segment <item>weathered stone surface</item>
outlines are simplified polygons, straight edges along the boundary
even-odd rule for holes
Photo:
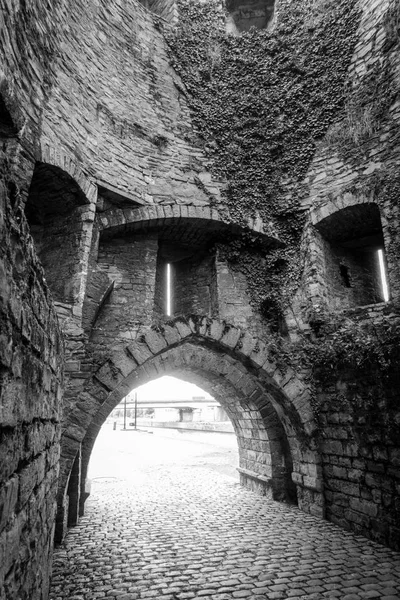
[[[153,354],[156,354],[166,348],[167,344],[163,336],[159,333],[155,331],[148,331],[144,336],[145,341],[148,346]]]
[[[353,589],[355,600],[372,597],[396,600],[400,592],[399,554],[332,525],[290,506],[270,501],[268,497],[251,493],[235,484],[235,480],[211,470],[206,457],[201,456],[202,464],[196,467],[196,477],[187,477],[188,466],[193,466],[193,455],[167,460],[171,452],[166,452],[162,474],[158,468],[133,462],[140,481],[115,480],[113,484],[100,479],[93,483],[95,492],[89,502],[87,514],[76,528],[71,530],[64,546],[56,550],[50,600],[68,600],[77,596],[86,588],[87,594],[99,597],[105,594],[127,600],[134,598],[164,598],[227,600],[241,597],[284,600],[291,598],[331,599],[348,597]],[[141,436],[135,443],[134,456],[143,456],[151,446],[148,436]],[[94,550],[92,541],[101,538],[101,551]],[[269,478],[261,476],[260,480],[266,484]],[[75,577],[70,578],[70,569],[74,569]],[[105,569],[104,554],[108,557]]]
[[[60,334],[50,295],[43,278],[41,267],[32,250],[32,243],[27,231],[24,215],[16,216],[8,191],[0,181],[1,214],[0,225],[1,248],[0,253],[1,292],[0,311],[1,328],[0,363],[2,374],[0,402],[0,596],[9,598],[34,597],[46,592],[49,583],[55,498],[58,474],[62,378],[61,371],[63,356]],[[13,249],[18,244],[18,261],[14,264]],[[11,175],[2,170],[4,165],[0,156],[0,176]]]
[[[282,498],[295,491],[284,480],[296,482],[299,507],[381,542],[399,548],[398,507],[399,482],[397,377],[381,386],[365,381],[358,371],[341,375],[350,378],[310,391],[303,381],[306,374],[276,349],[270,326],[252,298],[253,281],[214,249],[249,229],[232,224],[223,194],[228,182],[217,180],[193,126],[185,88],[172,68],[163,31],[178,18],[175,2],[155,0],[145,6],[123,2],[75,2],[73,12],[65,0],[53,6],[41,0],[29,6],[0,0],[1,23],[0,58],[0,363],[0,451],[0,548],[7,546],[6,562],[0,561],[0,597],[45,599],[51,554],[54,498],[57,480],[61,412],[64,419],[61,468],[60,517],[61,531],[80,493],[74,488],[70,508],[65,488],[87,430],[100,423],[130,385],[138,385],[162,374],[188,375],[224,402],[238,434],[242,470],[272,478]],[[289,339],[317,335],[322,305],[334,310],[353,307],[349,319],[364,319],[378,327],[384,318],[399,319],[383,304],[375,265],[344,239],[349,226],[377,236],[384,241],[392,299],[397,300],[400,290],[399,207],[382,193],[388,178],[398,171],[399,151],[396,141],[400,119],[399,104],[393,101],[378,128],[359,143],[356,154],[344,159],[327,138],[320,143],[304,180],[304,207],[309,217],[299,258],[303,273],[292,305],[285,313]],[[362,0],[358,39],[348,73],[349,90],[363,89],[365,74],[387,62],[388,99],[397,97],[400,67],[397,39],[390,39],[393,3]],[[172,261],[175,319],[167,327],[164,269]],[[270,227],[255,215],[248,222],[258,243]],[[351,93],[334,128],[353,115]],[[255,249],[241,239],[243,252]],[[348,246],[340,247],[340,234]],[[80,485],[75,477],[70,488]]]
[[[149,348],[146,344],[134,341],[127,348],[128,351],[135,360],[139,365],[143,364],[148,359],[153,357],[153,354]]]

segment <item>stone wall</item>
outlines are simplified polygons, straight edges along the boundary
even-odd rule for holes
[[[119,344],[135,337],[141,325],[147,325],[151,323],[154,310],[155,294],[155,282],[158,248],[157,236],[152,238],[138,238],[128,241],[117,238],[100,244],[97,267],[97,271],[92,272],[91,277],[95,277],[99,273],[106,274],[109,283],[114,282],[113,290],[103,308],[98,315],[90,340],[92,345],[104,349],[117,348]]]
[[[400,549],[400,506],[398,500],[400,485],[399,479],[400,451],[398,441],[400,410],[397,402],[399,382],[399,369],[382,370],[367,364],[357,368],[342,370],[336,382],[324,375],[318,388],[318,416],[321,426],[321,449],[323,465],[327,517],[334,522],[396,549]],[[353,310],[350,316],[356,323],[373,322],[379,333],[382,317],[395,319],[388,309],[381,306]]]
[[[350,207],[374,204],[379,210],[382,229],[382,242],[386,255],[391,298],[395,300],[399,298],[400,254],[396,232],[399,220],[397,178],[399,157],[399,147],[395,142],[400,122],[400,105],[398,100],[400,64],[399,39],[393,36],[392,26],[395,18],[396,3],[391,1],[364,0],[360,5],[363,11],[358,41],[348,75],[349,87],[347,102],[342,114],[342,120],[333,125],[318,149],[305,182],[310,186],[310,193],[305,203],[310,209],[311,224],[318,226],[337,212],[334,228],[346,228],[347,215],[346,210]],[[327,287],[329,283],[327,278],[330,274],[321,272],[317,262],[311,262],[305,267],[312,269],[308,276],[310,285],[309,296],[317,304],[321,302],[319,278]],[[357,224],[353,223],[353,239],[370,233],[362,230],[362,213]],[[355,304],[369,304],[360,297]],[[385,104],[381,94],[387,99]],[[316,261],[319,253],[315,253]]]
[[[62,370],[63,350],[60,332],[49,291],[44,281],[43,270],[35,255],[19,194],[13,196],[1,180],[0,185],[0,235],[2,242],[0,252],[0,322],[1,326],[0,345],[1,386],[0,399],[0,594],[1,598],[47,599],[52,554],[58,473],[62,387]]]
[[[103,0],[95,5],[78,1],[65,26],[62,60],[57,80],[45,112],[41,142],[43,152],[48,148],[61,148],[68,154],[77,156],[97,182],[118,190],[128,204],[176,204],[209,203],[209,198],[219,199],[219,183],[214,183],[204,164],[205,160],[192,127],[182,85],[169,63],[163,34],[154,24],[154,15],[139,3],[123,0],[118,0],[111,5]]]
[[[216,287],[212,285],[215,274],[215,260],[214,256],[206,256],[206,257],[199,255],[173,264],[173,285],[175,301],[174,302],[174,314],[188,314],[192,313],[213,315],[213,310],[216,311],[217,301],[216,295],[217,293]]]
[[[71,468],[86,428],[96,419],[93,397],[97,394],[99,403],[109,396],[111,406],[117,399],[112,390],[123,381],[141,354],[123,348],[123,342],[131,337],[139,344],[149,335],[153,317],[164,317],[161,268],[167,259],[159,250],[184,215],[170,210],[170,204],[206,206],[219,200],[219,188],[206,169],[203,154],[196,146],[198,140],[192,130],[182,84],[168,66],[164,41],[149,12],[138,5],[135,25],[125,3],[119,2],[113,16],[102,3],[90,24],[84,6],[69,24],[72,44],[85,50],[81,63],[64,58],[63,67],[45,116],[43,144],[49,146],[51,136],[55,135],[60,146],[78,155],[99,185],[103,198],[98,205],[97,225],[104,227],[97,257],[97,242],[93,247],[87,300],[92,312],[88,322],[95,322],[87,352],[71,371],[73,386],[66,412],[66,422],[70,427],[71,453],[66,460],[66,472]],[[301,288],[304,302],[317,307],[323,302],[330,309],[340,309],[380,299],[375,278],[369,275],[376,272],[365,258],[356,256],[356,250],[343,248],[340,243],[325,236],[323,221],[333,214],[350,206],[379,202],[362,184],[369,174],[381,170],[383,162],[377,163],[375,150],[385,153],[388,138],[395,129],[396,110],[392,109],[393,118],[364,143],[368,158],[342,155],[329,136],[320,145],[305,182],[311,192],[304,206],[310,210],[310,225],[305,235],[308,244]],[[174,292],[179,298],[179,310],[217,315],[245,328],[253,334],[261,333],[268,342],[270,332],[252,306],[246,275],[218,258],[215,268],[204,270],[201,265],[175,263],[180,266]],[[354,513],[355,498],[350,471],[342,472],[341,497],[335,494],[335,479],[330,468],[339,455],[334,453],[337,431],[327,425],[338,411],[328,400],[342,386],[340,380],[325,389],[326,397],[319,400],[326,430],[318,440],[324,466],[323,477],[327,492],[327,516],[334,520],[344,502],[351,508],[341,511],[341,525],[361,531]],[[270,493],[271,470],[265,467],[274,440],[268,440],[268,450],[258,436],[257,410],[246,405],[246,417],[240,418],[241,407],[236,407],[236,417],[242,452],[242,481],[252,488]],[[359,41],[348,76],[356,88],[369,64],[385,62],[381,55],[385,39],[383,20],[385,5],[381,14],[372,0],[360,3],[363,13]],[[319,461],[304,459],[293,467],[293,480],[298,487],[301,507],[324,513]],[[396,291],[397,252],[390,221],[395,210],[388,200],[380,203],[382,230],[390,271],[392,294]],[[375,520],[370,519],[361,532],[395,545],[397,533],[393,528],[382,535]],[[140,214],[142,204],[154,204],[153,215],[140,230],[134,228],[131,213]],[[388,524],[391,520],[394,488],[391,482],[391,500],[382,499],[377,511]],[[350,270],[352,286],[348,289],[340,270],[341,263]],[[307,327],[294,305],[293,328]],[[163,351],[164,345],[156,338],[145,352]],[[112,94],[108,85],[114,66],[118,61],[120,77],[113,79]],[[185,234],[186,222],[172,237],[173,247]],[[82,418],[77,418],[75,399],[79,395],[84,411]],[[360,441],[356,451],[362,454],[373,441]],[[392,155],[385,154],[385,168],[391,170],[394,164]],[[354,446],[342,447],[344,463],[349,458]],[[294,402],[302,402],[294,384]],[[113,221],[118,234],[107,232]],[[174,331],[165,336],[177,343]],[[291,435],[283,414],[286,436]],[[107,292],[112,281],[116,284],[108,297]],[[354,384],[362,386],[354,372]],[[392,69],[398,68],[394,53]],[[69,86],[74,90],[73,94],[65,93]],[[73,57],[74,49],[69,46],[69,56]],[[127,60],[132,52],[136,60]],[[161,215],[159,205],[166,209]]]
[[[399,36],[394,36],[390,25],[397,4],[390,1],[365,0],[359,4],[363,11],[358,42],[349,71],[349,93],[341,121],[333,125],[317,151],[306,181],[310,186],[310,194],[306,201],[310,209],[311,229],[308,233],[304,279],[306,294],[317,311],[313,316],[319,327],[332,329],[335,318],[341,313],[346,328],[353,331],[353,344],[357,343],[357,327],[363,323],[372,326],[370,338],[365,340],[364,349],[369,343],[386,357],[389,342],[385,334],[390,323],[398,324],[399,276],[400,256],[398,242],[398,177],[399,147],[393,141],[398,134],[400,119],[398,96],[400,67]],[[395,398],[398,387],[398,357],[392,356],[390,365],[373,366],[366,355],[353,369],[344,368],[333,374],[326,373],[319,379],[316,410],[321,426],[320,440],[327,518],[338,524],[396,549],[400,548],[398,491],[399,439],[400,414]],[[392,304],[384,305],[376,252],[377,247],[385,248]],[[339,268],[341,263],[349,268],[351,287],[347,287]],[[357,256],[357,244],[341,245],[340,239],[344,240],[367,240]],[[335,333],[331,338],[327,333],[324,348],[335,345]],[[385,104],[378,93],[381,88],[389,102]],[[373,211],[378,212],[379,227]]]
[[[177,22],[179,17],[178,13],[177,2],[174,0],[149,0],[148,7],[153,12],[157,15],[163,18],[168,24],[173,25]]]
[[[242,484],[277,500],[293,500],[295,483],[299,506],[385,544],[399,548],[398,426],[400,417],[395,402],[396,374],[351,370],[320,386],[313,413],[306,371],[293,364],[284,366],[269,328],[252,303],[248,275],[233,268],[215,252],[214,244],[250,232],[231,223],[227,203],[220,202],[224,184],[211,174],[201,140],[192,125],[185,86],[170,65],[164,34],[176,18],[176,4],[158,0],[147,5],[127,0],[70,3],[19,5],[0,0],[0,196],[1,272],[0,322],[2,468],[0,483],[0,549],[8,549],[0,561],[0,597],[46,600],[57,480],[62,389],[62,362],[69,377],[63,398],[64,426],[59,518],[60,538],[68,521],[75,524],[84,494],[84,479],[93,441],[102,422],[116,403],[136,385],[166,373],[183,374],[210,389],[231,414],[239,440]],[[347,208],[371,204],[379,207],[382,241],[386,251],[392,300],[400,294],[400,263],[398,185],[399,148],[396,142],[400,120],[398,40],[388,17],[395,0],[359,0],[363,15],[356,49],[349,71],[349,95],[340,119],[320,142],[304,184],[309,222],[304,233],[304,270],[299,292],[292,307],[291,336],[310,329],[302,307],[341,309],[380,299],[368,277],[377,270],[327,233],[329,223],[345,227]],[[176,311],[201,314],[165,324],[162,265],[182,246],[191,250],[191,258],[179,261],[175,283]],[[382,114],[375,114],[376,96],[360,108],[357,92],[371,92],[372,73],[391,102],[382,104]],[[277,241],[271,227],[254,214],[250,224],[252,243],[265,232],[270,249]],[[64,362],[57,316],[67,344]],[[352,286],[348,289],[340,263],[349,269]],[[374,322],[379,305],[361,317]],[[374,233],[360,229],[352,237]]]
[[[58,477],[62,385],[63,344],[52,300],[41,265],[37,258],[24,211],[35,163],[39,156],[40,119],[42,110],[55,76],[57,52],[59,47],[58,26],[64,19],[64,2],[52,8],[41,2],[27,4],[0,2],[0,292],[0,596],[4,599],[43,600],[47,598],[51,563]]]

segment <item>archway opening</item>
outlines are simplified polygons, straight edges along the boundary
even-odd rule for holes
[[[169,376],[164,376],[135,389],[115,406],[101,427],[92,450],[88,470],[88,481],[95,483],[106,478],[134,479],[142,476],[144,470],[156,478],[160,473],[160,465],[179,468],[191,467],[187,474],[188,478],[195,477],[200,468],[239,480],[237,468],[239,464],[237,440],[230,418],[219,402],[203,389],[194,384]]]
[[[292,455],[294,439],[289,440],[282,423],[272,404],[268,393],[262,391],[251,377],[246,378],[246,370],[232,364],[232,360],[221,355],[219,359],[206,348],[185,346],[183,364],[179,348],[174,348],[165,356],[158,374],[172,375],[184,381],[196,384],[216,400],[226,412],[231,422],[236,436],[239,455],[238,468],[240,482],[249,489],[274,500],[297,504],[297,496],[296,485],[292,479],[293,467]],[[126,387],[120,389],[118,393],[110,396],[110,403],[104,403],[89,427],[82,444],[82,457],[80,507],[80,514],[84,513],[84,502],[87,496],[87,480],[89,460],[99,431],[115,408],[119,412],[116,429],[123,427],[124,397],[132,398],[131,393],[142,384],[156,378],[150,376],[147,368],[132,373],[125,381]],[[132,412],[124,418],[127,429],[134,429],[135,423]],[[227,369],[232,369],[234,384],[226,375]],[[177,411],[179,422],[185,424],[186,417]],[[126,409],[134,410],[132,400]],[[109,427],[114,426],[114,421],[110,421]],[[243,377],[243,381],[236,381]]]
[[[66,494],[74,461],[81,451],[80,468],[79,514],[83,514],[86,495],[85,484],[90,456],[99,431],[113,409],[136,388],[163,375],[170,375],[198,385],[219,401],[231,419],[238,441],[240,482],[244,486],[274,500],[299,504],[300,509],[323,517],[324,503],[319,454],[313,435],[315,428],[307,386],[290,370],[286,373],[276,369],[271,359],[267,345],[225,322],[192,316],[187,318],[180,317],[143,332],[122,351],[117,351],[88,379],[74,410],[66,416],[62,444],[57,524],[62,528],[68,506]],[[60,528],[56,539],[61,540],[63,536]]]

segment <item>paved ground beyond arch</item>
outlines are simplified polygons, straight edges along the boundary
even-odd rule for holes
[[[51,600],[91,600],[103,598],[117,598],[121,600],[157,599],[170,600],[289,599],[313,599],[338,598],[342,600],[356,600],[364,598],[400,599],[400,554],[343,531],[335,526],[307,515],[295,508],[268,501],[240,487],[236,480],[218,467],[218,452],[204,444],[206,454],[202,456],[200,450],[179,446],[180,441],[165,439],[160,461],[150,460],[139,463],[138,457],[146,455],[154,441],[150,435],[124,432],[124,436],[135,437],[128,459],[125,479],[116,469],[116,476],[95,479],[87,511],[79,526],[70,531],[66,541],[55,553]]]

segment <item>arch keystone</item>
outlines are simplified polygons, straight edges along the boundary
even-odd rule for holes
[[[209,325],[210,321],[208,317],[204,316],[200,320],[197,324],[196,331],[199,335],[203,337],[207,337],[207,332]]]
[[[190,316],[187,320],[187,323],[191,330],[191,333],[196,334],[200,333],[199,332],[199,323],[202,322],[202,319],[200,320],[194,316]]]

